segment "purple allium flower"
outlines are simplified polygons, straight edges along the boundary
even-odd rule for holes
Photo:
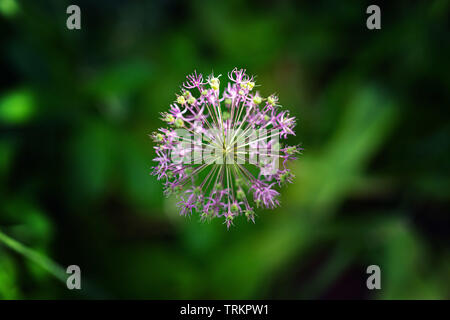
[[[287,162],[294,159],[303,150],[298,146],[281,145],[280,140],[294,134],[295,118],[290,116],[289,111],[283,110],[276,95],[263,98],[256,89],[254,77],[247,75],[244,69],[235,68],[228,75],[229,82],[221,94],[221,75],[215,77],[213,73],[206,78],[196,72],[187,76],[187,80],[171,105],[169,111],[161,113],[161,119],[169,125],[150,135],[155,143],[156,156],[152,174],[164,182],[165,195],[175,194],[180,199],[177,203],[181,215],[191,215],[197,211],[202,221],[221,217],[228,228],[233,224],[236,217],[243,215],[250,221],[255,222],[255,214],[254,207],[272,209],[280,205],[279,192],[274,188],[293,182],[294,175],[287,167]]]

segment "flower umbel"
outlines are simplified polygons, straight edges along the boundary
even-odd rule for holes
[[[277,95],[271,95],[264,99],[258,91],[254,92],[257,86],[253,77],[246,74],[245,70],[235,68],[228,75],[229,82],[223,87],[221,76],[212,74],[205,78],[196,72],[187,76],[187,80],[167,112],[161,113],[161,120],[167,123],[168,128],[162,128],[150,135],[155,144],[157,166],[153,167],[152,174],[164,182],[165,195],[175,194],[179,200],[177,204],[181,215],[190,215],[197,211],[202,221],[221,217],[228,228],[234,224],[236,217],[243,216],[255,223],[255,207],[272,209],[279,206],[279,193],[275,188],[293,182],[294,176],[287,166],[287,162],[294,159],[303,150],[298,146],[281,145],[280,141],[294,135],[295,119],[279,105]]]

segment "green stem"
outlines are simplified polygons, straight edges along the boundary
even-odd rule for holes
[[[64,283],[66,283],[67,276],[64,269],[59,265],[50,259],[43,255],[27,247],[0,231],[0,240],[4,245],[22,255],[35,263],[39,265],[51,274]]]

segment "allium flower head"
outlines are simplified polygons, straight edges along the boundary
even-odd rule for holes
[[[178,205],[181,215],[191,215],[197,211],[202,221],[221,217],[228,228],[232,225],[236,217],[243,216],[255,223],[255,208],[267,208],[272,209],[280,205],[279,194],[276,188],[293,181],[294,175],[287,167],[287,161],[295,159],[302,149],[298,146],[281,145],[280,139],[287,139],[289,135],[294,135],[295,119],[279,105],[277,96],[273,94],[264,99],[259,93],[253,76],[248,76],[243,69],[234,68],[228,75],[229,82],[224,86],[222,76],[212,74],[205,78],[195,72],[189,75],[168,111],[161,114],[161,120],[167,123],[168,128],[161,128],[150,136],[156,144],[156,165],[151,173],[164,182],[166,196],[174,194],[178,197]]]

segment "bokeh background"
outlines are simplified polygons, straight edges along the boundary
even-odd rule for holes
[[[188,1],[50,1],[0,0],[1,69],[0,106],[0,299],[70,298],[85,299],[117,298],[158,299],[263,299],[450,299],[450,148],[449,93],[450,86],[449,45],[449,0],[381,2],[382,30],[368,31],[365,11],[370,1]],[[237,65],[258,76],[261,94],[279,93],[281,104],[298,117],[297,136],[289,142],[303,144],[304,154],[291,166],[297,177],[294,184],[282,190],[282,206],[274,211],[259,211],[256,225],[239,218],[228,232],[221,220],[202,224],[197,216],[179,217],[172,199],[164,199],[161,185],[149,173],[154,153],[149,134],[160,126],[159,112],[166,110],[189,72],[225,74]],[[68,291],[63,280],[65,268],[74,263],[82,269],[82,291]],[[66,7],[71,4],[80,5],[82,30],[70,32],[66,27]],[[366,267],[372,264],[380,265],[382,290],[369,291],[366,287]]]

